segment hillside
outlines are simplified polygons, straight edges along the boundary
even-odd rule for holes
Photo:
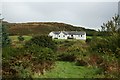
[[[86,29],[82,27],[76,27],[72,25],[63,23],[53,22],[30,22],[28,23],[6,23],[8,26],[9,27],[8,30],[11,36],[12,35],[38,35],[47,34],[52,31],[64,31],[62,30],[67,31],[86,31],[88,34],[92,32],[97,32],[95,30],[87,29]]]

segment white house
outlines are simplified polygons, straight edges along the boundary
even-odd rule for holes
[[[82,31],[77,32],[79,31],[53,31],[51,32],[50,32],[48,36],[50,36],[54,39],[75,39],[86,40],[86,32]]]

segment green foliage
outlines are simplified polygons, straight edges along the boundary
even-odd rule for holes
[[[102,30],[100,33],[102,36],[101,38],[95,38],[97,37],[92,38],[91,42],[90,43],[90,50],[94,53],[95,53],[100,56],[101,54],[102,58],[101,60],[97,59],[97,57],[93,56],[94,57],[90,57],[91,64],[96,64],[96,62],[98,62],[97,65],[102,71],[103,72],[104,72],[106,77],[113,77],[113,78],[117,76],[120,72],[118,69],[120,67],[116,65],[120,65],[119,64],[117,60],[119,60],[120,52],[120,36],[119,29],[120,19],[119,15],[115,15],[112,19],[113,20],[108,21],[107,23],[103,23]],[[96,61],[98,60],[101,62]],[[98,72],[99,74],[99,69]]]
[[[86,66],[87,65],[87,61],[86,63],[85,61],[81,59],[77,59],[75,62],[76,65],[79,66]]]
[[[15,48],[8,46],[3,48],[2,49],[2,58],[6,60],[8,60],[12,58],[13,57],[20,56],[18,55],[23,55],[25,53],[25,49],[23,48]]]
[[[38,76],[36,75],[33,77],[38,78],[67,78],[65,79],[69,78],[73,78],[71,79],[76,78],[77,79],[78,77],[78,80],[94,80],[95,77],[95,79],[96,80],[96,78],[105,78],[104,75],[100,74],[99,75],[100,71],[98,68],[89,67],[81,66],[77,66],[73,63],[75,62],[69,62],[61,61],[57,61],[56,64],[55,68],[49,71],[47,71],[44,75]]]
[[[25,68],[21,65],[17,66],[19,65],[13,65],[9,67],[14,70],[15,70],[17,75],[14,77],[21,78],[31,78],[31,76],[32,72],[30,68]],[[15,75],[14,73],[13,75]]]
[[[55,42],[52,40],[53,39],[47,36],[41,35],[42,36],[37,36],[33,37],[30,41],[26,42],[25,47],[28,47],[33,45],[34,44],[39,45],[37,46],[45,48],[46,47],[51,49],[55,51],[56,51],[56,47]]]
[[[76,41],[75,43],[67,48],[66,52],[72,52],[78,54],[76,53],[84,54],[87,50],[87,46],[84,46],[87,44],[83,41]]]
[[[92,36],[97,35],[98,32],[96,30],[90,29],[85,29],[87,37],[88,36]]]
[[[103,32],[107,33],[107,34],[112,35],[115,33],[118,33],[119,31],[120,20],[120,16],[119,15],[115,15],[115,16],[111,18],[113,19],[107,22],[108,23],[103,23],[103,25],[101,27]],[[103,34],[103,36],[106,35],[106,34]]]
[[[34,44],[30,46],[27,48],[27,50],[28,52],[32,54],[33,54],[35,60],[41,61],[45,61],[49,60],[50,61],[54,61],[56,59],[56,55],[53,51],[52,49],[46,47],[46,48],[41,47],[38,45]]]
[[[90,43],[92,39],[93,38],[87,38],[86,41],[88,43]]]
[[[22,36],[18,36],[18,40],[20,41],[24,41],[24,37]]]
[[[4,24],[2,24],[1,28],[2,26],[2,47],[4,47],[10,45],[10,40],[8,36],[9,36],[8,32],[7,31],[7,26]]]
[[[120,35],[118,29],[119,29],[119,25],[117,24],[120,24],[120,19],[119,15],[115,15],[110,22],[109,20],[108,23],[105,24],[104,22],[102,27],[101,25],[102,29],[102,31],[105,32],[107,32],[105,33],[110,35],[106,37],[103,35],[105,37],[101,38],[93,38],[92,42],[91,40],[90,48],[94,51],[98,52],[99,53],[109,54],[113,54],[114,56],[114,53],[116,57],[118,57],[120,52],[119,53],[120,43]]]
[[[111,54],[115,54],[115,55],[117,58],[120,54],[119,53],[119,49],[120,47],[119,42],[120,38],[118,34],[114,34],[114,35],[109,37],[103,38],[95,38],[91,41],[90,46],[91,50],[97,52],[98,53]]]
[[[76,57],[77,58],[75,54],[74,53],[70,53],[66,52],[64,53],[63,53],[58,56],[58,60],[65,61],[71,61],[69,62],[75,61]]]

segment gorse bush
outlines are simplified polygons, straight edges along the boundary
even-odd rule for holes
[[[24,41],[24,37],[22,36],[18,36],[18,40],[20,41]]]
[[[7,77],[7,75],[11,78],[13,77],[28,78],[32,76],[30,75],[34,73],[34,71],[38,71],[43,72],[43,70],[45,70],[50,69],[56,59],[56,55],[52,49],[48,48],[47,47],[43,48],[38,45],[35,44],[26,48],[24,47],[20,48],[6,47],[3,48],[2,62],[3,68],[2,67],[3,71],[3,76],[6,77]]]
[[[116,75],[118,78],[117,74],[120,74],[119,68],[118,64],[119,65],[118,61],[120,58],[119,59],[120,53],[120,36],[119,29],[120,29],[118,24],[120,24],[120,19],[119,15],[115,15],[117,16],[111,18],[113,19],[107,22],[108,23],[103,23],[102,29],[101,33],[103,33],[102,38],[92,38],[91,42],[90,43],[90,50],[94,53],[99,53],[96,55],[102,56],[102,60],[99,60],[99,59],[95,57],[91,57],[91,62],[94,63],[92,62],[96,63],[97,62],[98,67],[102,68],[104,70],[105,76],[113,77],[113,79]],[[108,34],[107,35],[107,36],[104,35]],[[106,75],[107,74],[109,75]]]
[[[30,41],[26,42],[25,47],[28,47],[33,45],[34,44],[38,45],[40,47],[44,47],[42,48],[46,47],[51,49],[55,51],[56,50],[56,46],[54,40],[53,42],[52,38],[47,36],[41,35],[42,36],[37,36],[33,37]]]
[[[77,42],[72,45],[68,47],[66,51],[68,52],[79,53],[85,53],[87,51],[87,47],[86,47],[84,42],[81,42],[79,41]]]
[[[38,45],[34,44],[32,45],[27,48],[27,52],[32,54],[33,55],[35,60],[41,61],[45,61],[49,60],[50,61],[54,61],[56,59],[56,55],[53,51],[52,49],[46,47],[46,48],[41,47]]]
[[[76,59],[75,64],[75,65],[80,66],[87,66],[87,62],[83,61],[85,60],[80,59]]]
[[[103,38],[95,38],[91,41],[90,46],[91,50],[97,52],[98,53],[111,54],[115,54],[117,57],[119,54],[119,49],[120,47],[119,42],[120,38],[118,34],[114,34],[114,35],[109,37]]]
[[[91,38],[87,38],[86,41],[86,43],[90,43],[92,39]]]
[[[57,55],[53,52],[56,51],[56,46],[54,40],[53,42],[51,37],[50,39],[50,37],[41,35],[42,36],[37,36],[33,37],[30,41],[26,42],[25,47],[28,53],[32,53],[36,60],[37,59],[41,61],[48,60],[53,61],[51,60],[55,60],[56,56]]]
[[[65,53],[63,53],[59,55],[58,56],[58,60],[63,61],[71,61],[69,62],[76,61],[74,60],[78,57],[73,53],[63,52]]]
[[[19,56],[20,55],[24,55],[25,53],[25,49],[23,48],[15,48],[8,46],[3,48],[2,49],[2,58],[6,60],[11,59],[13,57]]]
[[[96,38],[92,39],[92,40],[90,44],[90,48],[91,50],[97,52],[101,52],[99,53],[103,52],[103,53],[107,51],[107,46],[109,45],[107,40],[105,39],[99,38]]]

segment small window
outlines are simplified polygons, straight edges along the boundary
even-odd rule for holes
[[[81,36],[82,38],[82,35]]]
[[[65,35],[62,36],[65,37]]]
[[[59,36],[60,38],[60,35]]]

